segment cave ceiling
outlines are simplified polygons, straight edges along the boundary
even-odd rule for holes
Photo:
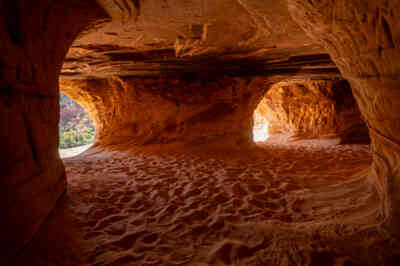
[[[91,25],[78,36],[66,56],[61,73],[61,79],[82,79],[105,78],[115,76],[148,76],[153,77],[181,75],[183,73],[206,73],[236,75],[288,75],[299,78],[336,79],[340,78],[340,73],[324,49],[310,39],[290,17],[285,0],[260,1],[255,0],[106,0],[96,0],[110,15]]]

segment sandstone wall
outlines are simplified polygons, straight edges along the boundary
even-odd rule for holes
[[[298,138],[335,137],[340,137],[343,143],[369,143],[368,130],[362,118],[348,83],[344,81],[294,81],[290,82],[281,82],[273,85],[265,95],[256,110],[265,117],[269,124],[269,133],[288,133]]]
[[[61,82],[61,90],[78,102],[88,111],[94,122],[96,129],[96,135],[95,144],[104,146],[118,144],[142,145],[160,143],[183,142],[187,143],[216,142],[230,143],[236,145],[249,144],[252,140],[252,114],[268,87],[266,78],[201,77],[193,76],[189,79],[181,78],[156,79],[152,78],[118,78],[77,81],[66,80]]]
[[[380,1],[356,0],[351,1],[342,0],[309,1],[303,0],[289,0],[289,9],[294,18],[310,37],[324,45],[346,79],[348,79],[353,89],[353,93],[370,130],[374,159],[368,179],[374,185],[382,203],[382,209],[383,225],[392,233],[400,236],[400,182],[400,81],[399,77],[400,69],[400,27],[398,21],[400,17],[400,6],[396,0]]]
[[[57,200],[65,190],[66,186],[64,167],[58,155],[58,121],[59,117],[58,94],[58,77],[64,56],[75,37],[90,22],[105,15],[101,9],[92,8],[88,13],[88,6],[97,7],[93,1],[44,1],[0,1],[0,134],[1,143],[0,160],[0,208],[1,212],[0,231],[0,264],[8,265],[2,262],[12,256],[30,240],[35,232],[52,209]]]

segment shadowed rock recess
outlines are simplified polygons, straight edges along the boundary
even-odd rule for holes
[[[57,0],[0,0],[0,157],[0,265],[347,265],[397,265],[400,255],[400,31],[400,5],[397,0],[271,0]],[[59,91],[64,92],[87,110],[96,127],[95,145],[81,155],[61,161],[58,152]],[[253,143],[254,111],[268,122],[270,139],[261,143]]]

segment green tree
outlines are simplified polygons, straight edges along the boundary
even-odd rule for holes
[[[59,148],[63,149],[68,148],[76,147],[92,143],[94,139],[95,132],[93,124],[89,116],[85,110],[78,104],[72,100],[67,96],[63,93],[60,93],[60,113],[59,134],[60,138],[59,143]]]

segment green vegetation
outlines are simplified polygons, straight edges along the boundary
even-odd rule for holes
[[[89,116],[83,108],[78,104],[72,100],[63,93],[60,93],[60,113],[59,134],[60,140],[59,144],[59,148],[63,149],[75,147],[84,145],[92,143],[94,138],[95,132],[93,124]]]

